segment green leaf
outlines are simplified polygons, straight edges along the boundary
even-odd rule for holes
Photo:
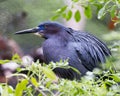
[[[117,6],[115,5],[113,5],[110,11],[110,14],[112,18],[116,15],[115,14]]]
[[[70,20],[72,16],[72,12],[73,11],[69,10],[66,17],[66,20]]]
[[[56,11],[57,14],[61,14],[62,13],[66,10],[67,6],[65,6],[61,8]]]
[[[60,15],[56,15],[52,17],[51,20],[56,20],[59,16]]]
[[[63,13],[62,16],[62,17],[66,19],[67,15],[67,13]]]
[[[74,2],[78,2],[80,0],[71,0]]]
[[[0,64],[4,64],[10,62],[10,60],[0,60]]]
[[[26,88],[27,83],[28,85],[28,80],[27,79],[23,79],[20,83],[17,84],[15,91],[15,96],[23,96],[22,93],[23,95],[23,90],[27,89]]]
[[[50,69],[46,67],[41,67],[41,68],[43,72],[46,76],[47,77],[52,80],[57,80],[57,78],[54,72]]]
[[[104,5],[98,3],[94,5],[97,7],[97,11],[96,9],[97,13],[98,13],[98,12],[103,6]]]
[[[20,56],[18,54],[14,54],[12,58],[12,60],[20,59]]]
[[[98,19],[101,19],[105,14],[105,7],[104,7],[100,9],[98,13]]]
[[[120,82],[120,76],[116,74],[112,74],[112,76],[109,76],[114,79],[115,82]]]
[[[31,80],[32,84],[36,87],[40,86],[39,85],[36,79],[32,77]]]
[[[78,22],[79,22],[81,18],[81,16],[79,10],[77,10],[74,15],[74,17],[77,23]]]
[[[79,72],[80,71],[75,68],[70,66],[71,70],[72,69],[79,74],[82,74]]]
[[[92,13],[91,8],[92,7],[88,6],[86,7],[85,8],[84,13],[86,17],[90,19],[92,17]]]

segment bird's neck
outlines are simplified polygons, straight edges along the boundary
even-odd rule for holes
[[[67,46],[69,39],[69,38],[68,34],[64,33],[65,34],[60,33],[62,34],[58,34],[54,36],[53,36],[50,38],[46,39],[43,45],[49,47],[60,47]]]

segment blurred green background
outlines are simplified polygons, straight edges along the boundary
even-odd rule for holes
[[[54,0],[54,2],[51,0],[11,0],[1,0],[0,3],[0,23],[1,21],[0,28],[0,34],[4,35],[10,38],[12,38],[16,41],[18,42],[18,43],[22,48],[25,52],[26,53],[28,53],[32,48],[40,46],[40,45],[42,41],[43,40],[38,37],[30,34],[24,35],[14,35],[15,32],[19,30],[22,30],[28,28],[37,26],[39,24],[44,21],[48,21],[53,15],[54,11],[61,7],[63,2],[62,2],[59,0]]]

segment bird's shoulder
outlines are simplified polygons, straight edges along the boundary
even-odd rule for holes
[[[69,42],[70,40],[73,44],[74,42],[77,43],[90,43],[91,41],[91,44],[95,42],[97,40],[96,37],[89,33],[84,31],[78,31],[71,29],[73,28],[69,28],[65,31],[67,31],[70,36],[69,35],[70,39]]]

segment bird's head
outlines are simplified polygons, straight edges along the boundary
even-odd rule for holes
[[[39,35],[44,38],[47,39],[55,35],[55,34],[59,34],[57,33],[61,32],[61,29],[62,31],[65,27],[60,24],[59,24],[55,22],[47,22],[43,23],[34,28],[24,30],[16,32],[16,34],[22,34],[33,33],[37,33],[35,34]]]

